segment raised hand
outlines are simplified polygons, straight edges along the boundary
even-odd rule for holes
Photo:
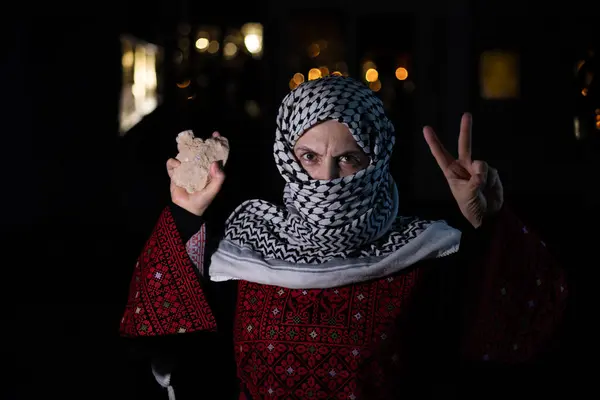
[[[503,188],[497,170],[488,166],[486,162],[477,160],[473,161],[471,157],[472,117],[469,113],[464,113],[461,121],[458,148],[458,159],[454,158],[444,147],[432,128],[428,126],[423,129],[425,139],[432,153],[448,182],[451,191],[464,217],[476,228],[480,226],[485,216],[495,213],[503,206]]]
[[[220,190],[225,179],[225,174],[218,162],[211,163],[210,172],[207,184],[205,188],[192,194],[188,193],[185,189],[178,186],[173,182],[172,178],[175,168],[181,164],[177,159],[172,158],[167,161],[167,170],[168,174],[171,179],[170,188],[172,202],[197,216],[202,216],[206,210],[210,205]],[[220,137],[219,133],[215,132],[212,137]]]

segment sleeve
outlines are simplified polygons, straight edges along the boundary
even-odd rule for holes
[[[504,207],[493,219],[488,221],[480,228],[466,233],[460,251],[467,257],[462,261],[468,264],[463,302],[465,309],[461,350],[462,358],[468,362],[508,365],[522,365],[535,362],[552,349],[557,337],[567,304],[567,283],[565,273],[539,236],[527,226],[508,208]]]
[[[183,243],[185,243],[186,250],[189,257],[196,269],[203,277],[208,275],[207,270],[210,252],[207,246],[214,245],[214,243],[207,242],[207,232],[206,221],[201,217],[193,214],[171,202],[170,208],[176,225],[180,234]],[[216,232],[211,232],[211,237]]]
[[[232,342],[233,327],[233,313],[237,286],[229,282],[215,284],[203,278],[201,272],[208,262],[211,245],[218,242],[217,231],[209,231],[208,236],[215,236],[207,244],[206,225],[204,219],[190,213],[174,204],[169,204],[163,211],[137,262],[131,282],[127,304],[121,323],[120,332],[135,355],[136,364],[152,372],[153,378],[169,395],[181,400],[196,398],[203,393],[211,382],[222,382],[221,394],[223,399],[233,399],[239,392],[236,376]],[[191,251],[195,249],[200,257],[194,261]]]
[[[182,242],[187,244],[201,229],[205,222],[203,217],[195,215],[175,204],[171,203],[168,207],[173,217],[174,222],[180,235]]]
[[[175,216],[181,216],[181,210],[171,206],[163,211],[149,239],[146,243],[137,261],[131,281],[127,303],[120,327],[121,336],[130,337],[152,337],[204,331],[216,331],[216,322],[202,287],[198,272],[187,253],[184,237],[193,235],[194,222],[201,224],[200,220],[187,219],[185,224],[180,225],[182,232],[180,233],[175,221]]]

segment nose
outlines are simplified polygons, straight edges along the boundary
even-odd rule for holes
[[[323,164],[322,162],[323,173],[322,171],[323,178],[321,179],[327,180],[331,180],[336,179],[340,177],[340,169],[336,159],[332,158],[327,158]]]

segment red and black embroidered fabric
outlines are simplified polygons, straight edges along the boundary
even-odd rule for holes
[[[539,236],[519,220],[506,206],[493,225],[486,251],[482,260],[478,260],[471,270],[471,288],[476,295],[466,302],[476,305],[472,313],[467,314],[467,329],[463,339],[463,356],[470,361],[493,361],[503,363],[520,363],[530,361],[548,346],[562,319],[567,304],[567,285],[565,273],[552,256]]]
[[[404,340],[403,330],[398,327],[411,325],[407,317],[423,280],[422,270],[416,269],[406,273],[372,282],[324,290],[293,290],[241,281],[239,287],[237,313],[234,336],[238,375],[253,399],[330,399],[389,398],[394,386],[401,383],[401,372],[409,368],[406,349],[416,343]],[[397,322],[406,320],[403,326]]]
[[[199,278],[183,244],[169,208],[166,208],[161,215],[153,232],[140,255],[132,277],[127,305],[121,323],[121,334],[125,336],[158,336],[191,332],[216,330],[216,322],[203,292]]]
[[[479,258],[463,257],[464,265],[421,265],[397,275],[378,280],[331,289],[293,290],[243,281],[239,282],[233,336],[238,378],[252,399],[397,399],[413,387],[424,390],[410,379],[419,357],[435,362],[446,359],[447,354],[438,354],[437,337],[427,334],[435,324],[450,322],[465,309],[467,319],[462,338],[462,355],[466,360],[511,363],[529,361],[547,346],[560,322],[567,299],[567,286],[564,274],[546,248],[544,242],[505,208],[485,236],[485,248]],[[168,207],[162,214],[136,265],[131,283],[129,296],[121,327],[123,336],[165,336],[179,333],[216,330],[216,321],[202,289],[199,275],[184,245]],[[445,279],[439,274],[446,268],[465,271],[463,280],[447,285],[451,296],[436,291],[435,282]],[[455,310],[453,316],[434,315],[441,303],[449,302],[446,310]],[[461,324],[444,326],[441,337]],[[470,254],[469,243],[465,241],[463,250]],[[464,290],[465,297],[451,295]],[[458,298],[466,303],[453,303]]]

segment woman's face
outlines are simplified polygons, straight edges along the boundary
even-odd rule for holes
[[[306,172],[315,180],[330,180],[351,175],[367,167],[370,163],[370,159],[357,144],[346,125],[333,120],[329,120],[312,127],[301,136],[294,147],[294,154]]]

